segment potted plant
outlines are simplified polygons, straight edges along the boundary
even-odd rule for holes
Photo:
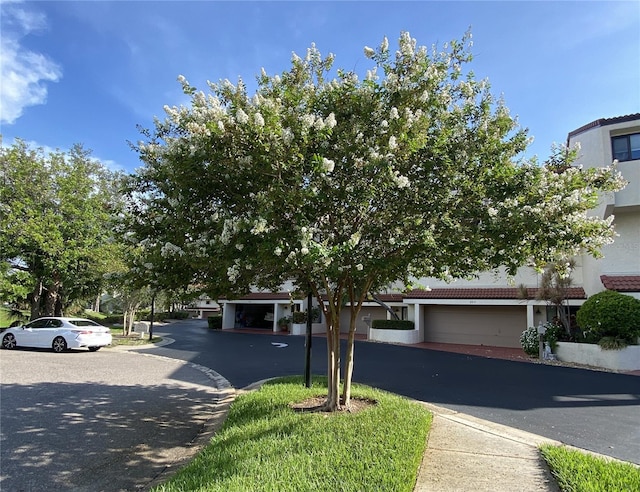
[[[278,321],[278,325],[281,331],[288,331],[289,329],[289,325],[291,321],[291,317],[287,316],[283,316],[285,317],[281,317]]]

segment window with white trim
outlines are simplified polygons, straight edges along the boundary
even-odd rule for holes
[[[640,133],[633,133],[627,135],[615,136],[611,137],[613,158],[619,161],[626,161],[640,159]]]

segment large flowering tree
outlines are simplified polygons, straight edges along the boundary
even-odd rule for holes
[[[211,295],[239,295],[253,288],[277,289],[284,280],[291,280],[304,292],[310,288],[324,311],[327,331],[329,388],[326,409],[349,405],[355,322],[366,296],[393,283],[423,277],[457,278],[505,265],[510,273],[526,263],[539,265],[584,250],[594,255],[613,237],[611,221],[585,217],[585,211],[597,204],[599,191],[616,190],[623,184],[612,168],[583,170],[559,165],[564,154],[557,152],[550,166],[514,161],[529,141],[501,100],[493,99],[487,81],[478,81],[465,67],[471,59],[469,34],[441,49],[418,47],[408,33],[402,33],[396,53],[390,51],[386,37],[378,48],[363,50],[373,64],[362,81],[352,72],[332,69],[334,55],[323,57],[313,44],[303,59],[294,54],[290,70],[274,77],[262,71],[255,94],[250,96],[243,81],[209,83],[210,93],[199,92],[180,76],[184,92],[192,97],[190,107],[165,107],[166,115],[137,147],[145,166],[139,170],[132,203],[135,236],[162,267],[206,288]],[[350,327],[340,395],[340,309],[350,306]]]

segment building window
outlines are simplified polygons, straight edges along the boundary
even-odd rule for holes
[[[619,161],[624,161],[640,159],[640,132],[626,135],[612,137],[612,146],[613,158]]]

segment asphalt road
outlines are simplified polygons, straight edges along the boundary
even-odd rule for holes
[[[193,450],[189,445],[201,432],[214,413],[220,395],[216,382],[207,373],[181,361],[108,349],[93,353],[80,350],[57,354],[45,349],[0,350],[0,490],[10,492],[63,491],[86,492],[139,490],[193,454]]]
[[[79,350],[57,355],[45,350],[0,350],[0,491],[27,492],[64,490],[83,492],[137,490],[147,486],[189,454],[190,444],[216,410],[220,396],[219,384],[194,364],[215,370],[237,388],[271,377],[304,373],[304,337],[268,334],[248,334],[209,330],[203,321],[187,321],[159,327],[155,331],[176,340],[170,345],[127,352],[107,348],[95,353]],[[558,440],[572,445],[640,464],[640,377],[603,372],[492,359],[384,344],[356,342],[354,381],[359,382]],[[326,374],[326,340],[321,337],[313,337],[312,373]]]
[[[354,381],[366,384],[557,440],[581,448],[640,464],[640,377],[606,372],[495,359],[369,342],[356,342]],[[208,329],[202,321],[188,321],[157,328],[176,340],[173,344],[151,351],[164,355],[194,362],[213,369],[229,380],[234,387],[240,388],[263,378],[304,373],[304,337],[284,335],[232,333]],[[326,375],[326,339],[314,336],[312,346],[312,373]],[[286,348],[273,344],[287,343]]]

